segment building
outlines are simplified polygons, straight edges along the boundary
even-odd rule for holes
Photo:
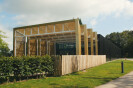
[[[78,55],[98,55],[98,46],[97,33],[92,30],[93,29],[88,29],[84,23],[83,25],[80,19],[73,19],[69,20],[61,21],[48,23],[33,25],[20,27],[14,28],[13,40],[13,44],[14,56],[21,56],[26,55],[24,56],[30,55],[28,56],[35,55],[47,55],[45,54],[54,55],[59,55],[63,54]],[[64,45],[69,48],[69,51],[65,50],[61,51],[61,46],[65,47],[62,45]],[[73,52],[75,53],[72,53]]]
[[[120,58],[121,56],[121,49],[109,40],[105,38],[100,34],[98,34],[98,54],[101,55],[106,55],[106,57],[110,59],[113,58]]]

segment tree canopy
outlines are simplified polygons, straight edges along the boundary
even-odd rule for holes
[[[114,32],[108,35],[106,35],[106,38],[110,40],[119,47],[121,48],[122,52],[122,56],[125,57],[133,57],[133,31],[127,30],[126,31],[120,32]]]
[[[4,38],[8,38],[4,35],[5,33],[0,30],[0,57],[4,56],[8,56],[9,54],[10,48],[9,50],[8,44],[2,39]]]

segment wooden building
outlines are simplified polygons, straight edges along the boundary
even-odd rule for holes
[[[72,19],[70,20],[61,21],[48,23],[33,25],[20,27],[14,28],[13,37],[13,44],[14,56],[21,56],[26,55],[24,56],[30,55],[28,56],[35,55],[45,55],[47,54],[52,55],[56,55],[56,45],[57,43],[61,44],[70,43],[74,43],[76,47],[75,52],[76,55],[81,55],[82,53],[81,46],[83,43],[84,51],[84,55],[89,55],[89,53],[92,55],[98,55],[98,46],[97,33],[92,30],[93,29],[88,29],[84,23],[83,25],[80,19]],[[90,47],[90,50],[87,48]]]

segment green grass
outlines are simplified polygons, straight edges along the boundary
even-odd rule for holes
[[[44,79],[33,79],[26,81],[21,82],[13,83],[4,84],[0,85],[0,88],[94,88],[96,86],[100,85],[117,78],[127,73],[131,71],[133,71],[133,61],[127,61],[129,60],[124,61],[124,69],[125,73],[123,74],[121,72],[121,60],[117,60],[117,61],[110,62],[99,66],[88,69],[86,71],[82,71],[78,72],[63,76],[59,77],[47,77]]]

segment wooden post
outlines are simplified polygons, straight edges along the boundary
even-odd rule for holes
[[[16,32],[14,28],[13,31],[13,54],[14,52],[13,56],[16,56]]]
[[[54,53],[56,56],[56,41],[54,44]]]
[[[48,41],[46,41],[46,49],[47,47],[46,51],[47,49],[47,55],[48,53]]]
[[[88,29],[89,34],[90,38],[91,50],[91,55],[94,55],[94,51],[93,40],[93,34],[92,29]]]
[[[36,51],[37,49],[36,53],[37,51],[37,57],[38,55],[38,39],[36,39],[37,47]]]
[[[76,35],[76,55],[81,55],[81,31],[79,21],[79,19],[75,19],[75,23]]]
[[[41,38],[39,44],[40,45],[39,50],[40,48],[40,57],[41,55]]]
[[[50,50],[51,52],[50,48],[50,44],[51,46],[50,40],[48,44],[49,56],[50,54]]]
[[[30,37],[28,37],[28,54],[30,57]]]
[[[97,56],[98,54],[98,43],[97,36],[97,32],[93,32],[95,33],[95,50]]]
[[[50,55],[50,41],[47,41],[47,54]]]
[[[84,49],[85,55],[88,55],[88,35],[86,27],[86,25],[84,25]]]
[[[24,40],[25,45],[24,45],[25,47],[24,52],[26,57],[26,51],[27,53],[26,48],[26,42],[27,36],[25,36],[25,42]]]

